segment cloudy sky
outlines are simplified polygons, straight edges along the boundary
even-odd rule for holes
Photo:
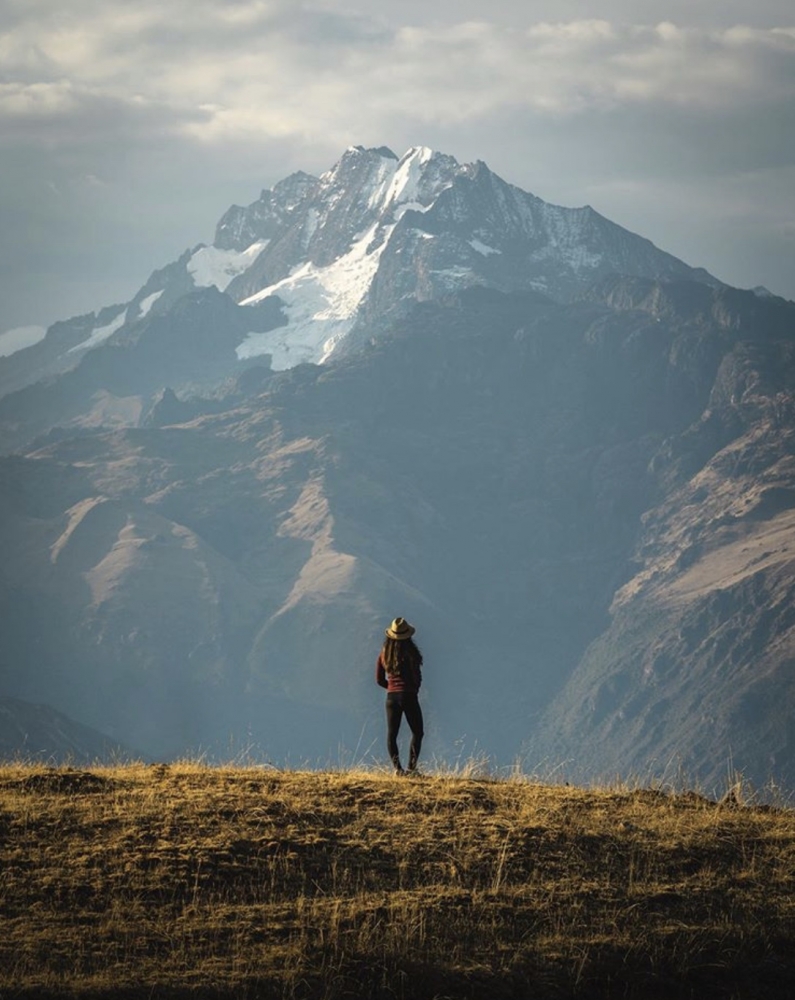
[[[760,284],[795,299],[795,14],[790,0],[605,0],[586,4],[580,0],[315,0],[0,0],[0,330],[49,322],[130,298],[151,272],[198,242],[211,242],[216,220],[231,203],[246,204],[295,168],[319,173],[329,168],[349,144],[388,145],[399,154],[412,145],[429,145],[467,161],[481,158],[502,177],[549,201],[570,206],[587,204],[687,261],[743,288]]]

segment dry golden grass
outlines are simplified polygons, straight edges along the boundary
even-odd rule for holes
[[[591,790],[514,781],[437,777],[411,780],[365,772],[306,773],[186,764],[69,770],[10,764],[0,769],[0,997],[228,998],[425,998],[660,997],[788,998],[795,995],[795,814],[792,810],[717,804],[697,795],[645,790]]]

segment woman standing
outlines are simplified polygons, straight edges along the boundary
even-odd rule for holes
[[[397,738],[402,718],[404,713],[412,733],[408,766],[409,774],[415,771],[424,733],[422,712],[418,700],[418,694],[422,681],[421,669],[423,660],[422,655],[412,638],[416,630],[403,617],[397,617],[385,631],[385,639],[376,664],[376,681],[381,687],[386,688],[387,744],[388,753],[398,775],[406,774],[401,765]]]

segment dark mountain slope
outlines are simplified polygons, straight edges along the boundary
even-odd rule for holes
[[[795,673],[795,348],[792,337],[776,339],[775,324],[755,327],[750,316],[733,315],[731,326],[745,333],[723,357],[704,413],[682,434],[665,442],[650,465],[660,501],[645,513],[634,560],[634,575],[614,597],[610,626],[589,649],[563,693],[551,708],[530,746],[573,761],[572,773],[628,771],[672,776],[680,769],[715,784],[737,769],[759,784],[771,779],[791,787],[795,784]]]

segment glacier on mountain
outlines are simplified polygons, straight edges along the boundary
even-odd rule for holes
[[[268,240],[258,240],[242,251],[224,249],[213,246],[204,246],[194,252],[187,265],[187,270],[191,275],[196,286],[207,287],[214,285],[221,291],[225,290],[233,278],[247,270],[259,254],[267,246]]]
[[[320,268],[310,263],[302,265],[293,274],[243,301],[241,305],[252,305],[274,294],[282,300],[289,325],[264,333],[251,333],[237,349],[237,357],[242,360],[265,354],[271,354],[271,365],[274,370],[285,369],[304,362],[322,363],[329,357],[354,322],[357,310],[369,287],[386,243],[373,248],[375,226],[355,243],[349,252],[327,267]]]
[[[71,353],[88,350],[102,343],[123,326],[126,320],[127,310],[124,306],[114,319],[109,323],[95,328],[87,339],[70,348],[67,353]]]

